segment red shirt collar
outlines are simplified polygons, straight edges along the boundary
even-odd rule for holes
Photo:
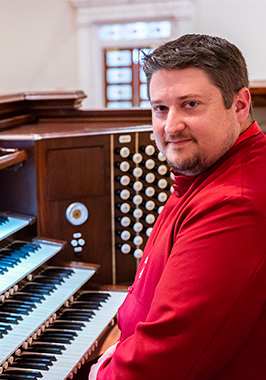
[[[261,130],[257,122],[255,121],[254,121],[247,130],[246,130],[241,134],[239,136],[237,140],[233,146],[235,146],[244,141],[250,137],[254,136],[260,133],[261,131]]]

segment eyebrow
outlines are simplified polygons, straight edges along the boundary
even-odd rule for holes
[[[202,98],[206,97],[206,96],[194,93],[190,93],[182,96],[177,97],[177,99],[182,101],[183,100],[189,99],[192,98]],[[157,100],[151,100],[150,102],[152,105],[157,104],[165,103],[164,102],[164,101],[159,99]]]

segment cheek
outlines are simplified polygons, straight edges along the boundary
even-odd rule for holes
[[[153,125],[153,131],[157,141],[157,139],[161,139],[160,140],[164,137],[165,132],[164,131],[164,127],[163,125],[159,125],[158,123],[154,124]]]

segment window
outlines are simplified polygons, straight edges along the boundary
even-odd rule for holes
[[[139,49],[138,47],[133,49],[105,49],[105,104],[107,108],[118,109],[135,107],[148,108],[150,107],[147,95],[147,91],[146,78],[142,68],[142,62],[143,52],[147,53],[152,50],[148,48]]]
[[[142,64],[143,52],[148,53],[152,50],[148,47],[142,48],[138,47],[136,48],[107,48],[104,50],[105,60],[105,106],[109,108],[116,109],[129,108],[134,107],[151,108],[147,97],[147,91],[146,78],[142,68]],[[159,22],[140,22],[123,24],[105,25],[100,28],[99,33],[101,41],[109,41],[148,40],[171,37],[171,23],[168,21],[161,21]]]

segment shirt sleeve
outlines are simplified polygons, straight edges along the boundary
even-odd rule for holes
[[[216,202],[204,200],[204,208],[202,204],[189,211],[182,224],[174,234],[172,247],[169,258],[156,288],[147,319],[137,325],[135,332],[118,346],[112,358],[101,366],[96,380],[160,380],[165,379],[208,380],[222,369],[238,351],[250,334],[258,319],[265,301],[266,291],[266,261],[265,256],[266,244],[266,225],[264,215],[249,202],[242,199],[226,198],[222,201]]]

